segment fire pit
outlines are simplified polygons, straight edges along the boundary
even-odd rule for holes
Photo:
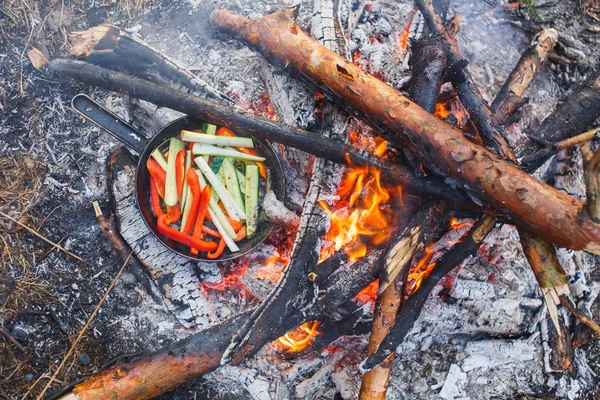
[[[264,4],[199,4],[163,15],[150,15],[132,32],[103,25],[70,35],[70,57],[49,59],[34,48],[28,55],[41,74],[126,93],[126,106],[100,91],[94,97],[150,135],[182,113],[272,141],[286,175],[286,202],[267,194],[262,207],[277,229],[252,252],[227,263],[214,264],[191,261],[165,249],[150,232],[136,209],[134,185],[136,159],[125,148],[114,151],[108,159],[108,184],[119,231],[104,230],[127,258],[129,247],[138,261],[137,269],[167,322],[148,321],[152,329],[177,330],[154,355],[105,368],[65,391],[65,399],[175,397],[218,390],[255,399],[314,398],[480,399],[525,397],[594,398],[598,380],[593,371],[598,360],[595,318],[600,227],[596,192],[599,180],[594,122],[600,114],[599,72],[582,60],[575,36],[562,23],[545,21],[539,14],[564,12],[575,5],[534,6],[518,3],[471,5],[461,1],[336,2],[316,1],[275,12]],[[182,27],[176,47],[169,44],[175,27]],[[207,26],[193,25],[200,14]],[[178,390],[164,393],[195,378]]]

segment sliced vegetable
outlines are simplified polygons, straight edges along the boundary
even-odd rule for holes
[[[220,171],[223,163],[224,157],[220,156],[216,156],[215,158],[214,156],[210,164],[210,167],[215,174],[218,174]]]
[[[171,138],[170,140],[168,160],[166,174],[165,196],[164,201],[167,206],[175,206],[178,201],[177,178],[176,173],[177,155],[184,147],[184,143],[180,140],[176,138]]]
[[[247,237],[247,230],[246,226],[242,226],[239,231],[238,230],[236,237],[232,239],[237,242],[238,241],[242,240]]]
[[[193,153],[196,154],[212,156],[221,156],[233,158],[242,160],[255,161],[265,161],[265,158],[257,156],[245,154],[241,152],[234,150],[230,149],[226,149],[208,144],[196,143],[193,147]]]
[[[227,212],[232,219],[236,220],[247,219],[244,211],[233,199],[227,190],[207,164],[201,157],[197,157],[194,161],[198,166],[203,174],[211,185],[212,189],[216,191],[224,205]]]
[[[180,198],[180,206],[185,208],[186,203],[188,196],[187,197],[188,190],[188,186],[189,186],[186,180],[184,178],[183,183],[183,187],[182,192]],[[188,169],[191,168],[192,164],[192,155],[191,150],[186,150],[185,153],[184,176],[185,177],[185,173],[186,175]]]
[[[158,162],[162,169],[166,171],[167,167],[167,161],[162,153],[159,148],[157,148],[151,153],[151,157]]]
[[[164,211],[162,209],[159,196],[157,187],[153,177],[151,175],[150,177],[150,187],[151,203],[152,209],[154,214],[157,218],[163,215],[164,215]]]
[[[182,218],[180,228],[180,232],[184,232],[185,226],[189,218],[190,212],[192,207],[193,197],[191,191],[186,192],[185,206],[183,208],[184,212],[183,210]]]
[[[201,193],[196,219],[192,236],[199,238],[202,238],[202,233],[205,232],[204,220],[206,216],[208,209],[212,191],[209,185],[204,185],[204,188]],[[195,255],[199,252],[195,249],[191,249],[191,253]],[[199,179],[198,175],[195,173],[197,181]]]
[[[245,210],[244,199],[240,190],[240,182],[238,181],[238,177],[236,173],[236,169],[233,163],[230,159],[224,159],[222,168],[225,180],[225,184],[228,191],[231,195],[240,208],[240,209]]]
[[[165,195],[164,190],[165,190],[166,174],[164,169],[160,167],[159,163],[153,159],[148,159],[146,164],[151,177],[154,181],[159,194],[162,199]]]
[[[224,136],[237,137],[237,135],[227,127],[220,127],[215,133],[220,136]],[[267,173],[266,168],[264,164],[260,162],[256,164],[259,166],[261,176],[265,179],[267,179]],[[249,155],[258,156],[255,150],[248,148],[237,148],[241,152]]]
[[[174,206],[167,206],[167,213],[166,213],[168,224],[169,225],[179,220],[181,216],[181,211],[178,203]]]
[[[233,146],[245,148],[253,148],[254,146],[253,142],[251,138],[232,136],[217,136],[213,134],[209,134],[199,133],[185,130],[181,130],[181,140],[188,142],[201,143],[213,145],[226,146]]]
[[[167,215],[163,215],[158,218],[157,225],[157,229],[160,233],[169,238],[190,247],[192,247],[200,251],[206,252],[215,250],[219,247],[216,242],[208,242],[185,234],[175,229],[168,226],[169,225]]]
[[[202,132],[209,135],[214,135],[217,129],[216,125],[211,124],[207,123],[203,123],[202,128]]]
[[[255,234],[257,228],[258,218],[259,183],[259,170],[258,166],[252,165],[247,165],[246,168],[245,195],[246,216],[247,216],[246,224],[247,228],[247,237],[250,238]]]
[[[205,226],[202,226],[202,233],[205,233],[216,238],[221,238],[221,234],[219,232],[209,228]]]
[[[199,183],[197,174],[192,169],[188,169],[186,176],[186,182],[188,183],[190,191],[192,194],[192,204],[190,210],[189,217],[185,224],[183,232],[187,234],[191,231],[193,225],[196,220],[196,218],[201,200],[201,191]]]
[[[221,235],[227,246],[231,252],[239,251],[239,247],[235,243],[232,238],[237,235],[229,235],[225,230],[224,226],[218,216],[218,212],[213,209],[211,206],[208,211],[213,223]]]
[[[241,194],[245,194],[245,174],[240,171],[238,170],[240,169],[235,168],[235,171],[238,178],[238,182],[240,183],[240,191],[243,193]]]
[[[228,219],[223,212],[219,206],[218,202],[215,198],[215,192],[213,191],[209,201],[209,210],[213,210],[213,213],[209,213],[207,217],[208,218],[216,225],[215,221],[213,219],[213,215],[215,215],[223,228],[230,237],[236,237],[236,230],[232,226]],[[196,171],[198,175],[201,188],[203,188],[208,185],[200,171]],[[236,221],[231,221],[237,224],[241,224]]]
[[[223,253],[226,243],[224,239],[221,239],[219,243],[218,247],[216,251],[211,253],[212,252],[207,253],[207,258],[210,259],[215,259],[217,258]]]
[[[177,196],[178,200],[183,207],[183,201],[182,197],[183,187],[185,179],[185,150],[181,150],[177,153],[176,160],[176,174]]]

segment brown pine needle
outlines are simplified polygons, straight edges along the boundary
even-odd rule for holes
[[[15,219],[8,215],[0,211],[1,216],[10,220],[25,229],[29,232],[67,254],[76,259],[84,263],[86,263],[81,257],[67,250],[61,246],[43,236],[33,229]]]
[[[56,370],[42,391],[35,400],[41,400],[46,392],[53,382],[58,374],[69,358],[74,351],[77,345],[81,339],[97,313],[116,283],[123,272],[132,255],[132,252],[130,252],[127,258],[121,267],[119,271],[111,283],[107,290],[90,316],[87,322],[81,330],[79,334],[75,340],[72,344],[69,350]]]

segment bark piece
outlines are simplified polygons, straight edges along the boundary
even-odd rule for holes
[[[596,222],[600,222],[600,150],[593,153],[590,149],[587,143],[582,146],[582,151],[584,167],[584,176],[586,188],[586,211],[590,218]]]
[[[257,20],[249,20],[225,10],[213,12],[212,20],[215,25],[245,40],[265,54],[272,62],[281,63],[295,70],[297,74],[326,90],[335,99],[365,115],[376,128],[395,144],[408,146],[421,161],[439,175],[453,178],[465,188],[476,188],[478,193],[470,192],[475,198],[481,195],[496,208],[508,208],[513,221],[540,236],[560,246],[575,249],[582,249],[596,254],[600,253],[600,226],[581,214],[582,202],[542,183],[481,147],[471,142],[457,129],[431,115],[397,91],[311,40],[290,18],[283,10]]]

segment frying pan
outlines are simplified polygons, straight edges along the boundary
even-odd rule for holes
[[[220,257],[214,260],[203,258],[205,254],[201,253],[196,256],[189,254],[189,247],[174,241],[160,234],[156,227],[156,218],[152,211],[149,192],[150,178],[146,163],[151,153],[155,148],[164,146],[169,139],[180,135],[181,130],[192,130],[200,128],[203,121],[186,116],[177,119],[165,126],[153,137],[148,138],[117,116],[106,109],[84,94],[78,94],[72,99],[71,106],[79,114],[89,121],[104,129],[139,155],[139,159],[135,176],[135,194],[137,205],[145,223],[162,244],[172,251],[182,256],[193,260],[210,261],[225,261],[234,259],[251,251],[266,239],[275,225],[265,219],[264,212],[260,209],[257,230],[252,238],[243,240],[237,243],[240,250],[232,254],[227,247]],[[271,146],[266,140],[252,137],[257,153],[266,158],[268,177],[266,184],[266,190],[272,190],[278,199],[283,200],[285,191],[283,171],[276,154]],[[236,132],[239,136],[244,136],[244,132]]]

